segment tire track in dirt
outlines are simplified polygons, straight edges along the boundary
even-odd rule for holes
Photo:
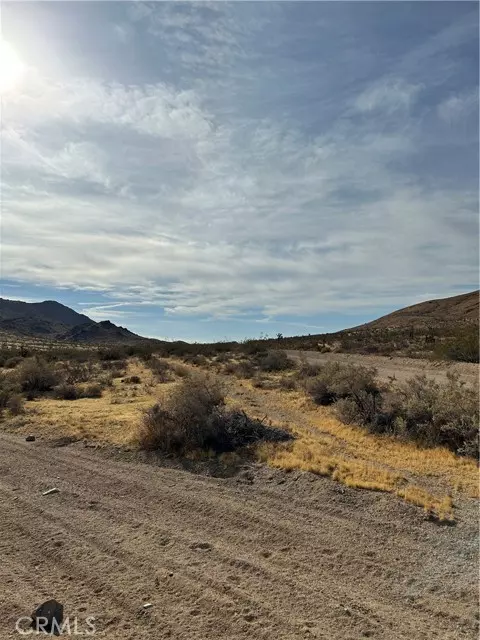
[[[0,435],[0,506],[3,515],[0,547],[4,561],[0,573],[7,588],[0,598],[0,614],[11,622],[12,611],[26,615],[40,600],[55,596],[71,611],[98,614],[99,636],[119,640],[130,638],[363,638],[475,638],[471,587],[474,568],[465,560],[464,572],[470,579],[451,578],[433,594],[417,569],[422,557],[438,548],[435,536],[445,537],[451,546],[460,528],[439,529],[421,520],[413,508],[383,496],[351,491],[339,494],[337,485],[323,478],[311,482],[300,474],[295,481],[271,470],[254,469],[254,484],[242,485],[237,480],[200,477],[181,471],[106,459],[97,453],[77,447],[53,449],[38,442],[31,446],[14,436]],[[59,494],[41,497],[41,490],[54,485],[61,489]],[[422,597],[412,597],[408,579],[414,579]],[[148,600],[155,604],[149,612],[141,612],[142,603]],[[463,534],[472,534],[465,523]]]

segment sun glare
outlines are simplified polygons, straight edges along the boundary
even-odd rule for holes
[[[15,88],[23,75],[24,65],[20,59],[16,52],[10,44],[4,40],[0,40],[0,93],[3,94],[8,92]]]

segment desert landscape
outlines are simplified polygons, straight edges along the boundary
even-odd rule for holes
[[[54,637],[143,640],[479,640],[480,511],[479,68],[480,3],[470,0],[378,2],[221,1],[97,1],[1,0],[0,49],[1,158],[0,165],[0,640]]]
[[[225,351],[225,347],[186,346],[184,355],[166,354],[167,346],[143,341],[103,344],[35,343],[12,333],[3,348],[0,474],[1,482],[3,585],[0,607],[5,639],[17,637],[16,621],[44,600],[55,597],[85,630],[90,615],[97,636],[114,640],[144,638],[396,638],[477,638],[478,500],[477,445],[464,438],[476,437],[478,364],[358,354],[286,351],[256,342]],[[429,430],[454,429],[473,421],[459,443],[428,441],[434,431],[417,431],[424,402],[435,402]],[[417,398],[408,410],[418,417],[411,423],[405,407],[396,409],[397,422],[382,428],[377,413],[403,398],[402,386]],[[375,399],[377,414],[363,413],[365,406],[354,398]],[[353,398],[354,418],[345,412]]]

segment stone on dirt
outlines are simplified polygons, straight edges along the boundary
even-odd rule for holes
[[[34,442],[36,439],[34,435],[29,435],[25,438],[26,442]]]
[[[32,620],[31,627],[38,633],[43,632],[58,635],[63,619],[63,605],[54,599],[45,602],[38,607],[31,615]]]

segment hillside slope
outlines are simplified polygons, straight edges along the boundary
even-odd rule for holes
[[[411,327],[441,327],[447,325],[451,326],[455,325],[460,326],[479,323],[479,291],[474,291],[466,294],[423,302],[393,312],[378,319],[354,328],[358,329],[393,329]]]

